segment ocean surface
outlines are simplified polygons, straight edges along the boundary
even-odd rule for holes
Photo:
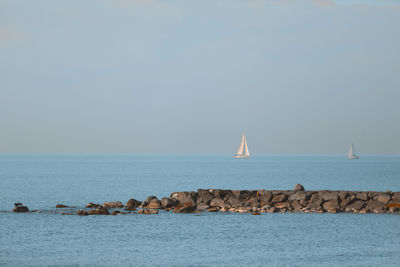
[[[66,216],[54,213],[56,203],[83,207],[89,202],[121,201],[125,203],[131,198],[142,200],[151,195],[161,198],[175,191],[194,190],[201,188],[245,189],[291,189],[299,182],[307,189],[400,191],[400,156],[388,156],[364,155],[358,160],[346,160],[344,155],[257,155],[245,160],[235,160],[229,155],[178,155],[153,156],[149,155],[0,155],[0,266],[306,266],[375,266],[379,265],[398,266],[400,262],[400,214],[355,214],[351,213],[323,214],[274,213],[255,216],[248,214],[224,213],[176,214],[161,211],[158,215],[144,215],[132,214],[116,216]],[[41,209],[45,212],[21,214],[9,212],[18,200],[32,209]]]

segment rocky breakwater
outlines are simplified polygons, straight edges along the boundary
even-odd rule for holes
[[[264,212],[270,213],[279,212],[311,212],[322,213],[326,212],[333,213],[343,212],[366,213],[400,213],[400,192],[394,192],[388,191],[384,192],[368,191],[334,191],[330,190],[306,191],[302,185],[298,184],[293,190],[234,190],[212,189],[200,189],[196,192],[175,192],[171,194],[170,199],[176,200],[177,205],[173,207],[175,212],[182,213],[205,211],[214,212],[219,211],[223,211],[258,214]]]

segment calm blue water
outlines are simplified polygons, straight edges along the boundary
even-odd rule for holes
[[[159,266],[248,266],[265,266],[340,265],[375,266],[379,264],[397,266],[400,261],[400,216],[387,214],[264,214],[260,216],[225,213],[177,214],[162,212],[157,215],[88,216],[84,217],[44,213],[15,214],[7,212],[0,212],[0,264],[13,266],[82,265],[108,266],[112,265]],[[359,160],[347,160],[342,156],[255,156],[248,160],[235,160],[228,156],[154,156],[120,155],[0,155],[0,210],[12,210],[14,202],[21,201],[32,209],[43,209],[52,210],[57,203],[80,206],[84,206],[89,202],[121,201],[125,203],[130,197],[142,200],[150,195],[167,196],[173,191],[194,190],[202,188],[255,189],[292,189],[295,184],[300,183],[308,190],[327,189],[400,191],[400,156],[364,156]]]

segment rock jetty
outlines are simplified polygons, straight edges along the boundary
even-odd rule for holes
[[[308,213],[312,212],[317,213],[347,213],[395,213],[400,214],[400,192],[354,191],[337,191],[329,190],[307,191],[302,185],[298,184],[291,190],[236,190],[214,189],[199,189],[196,191],[173,192],[169,197],[164,197],[160,200],[155,196],[150,196],[143,201],[132,198],[124,205],[121,201],[107,202],[102,204],[89,203],[83,208],[74,211],[75,214],[84,216],[91,215],[118,215],[131,213],[142,214],[158,214],[159,210],[170,211],[178,213],[221,212],[230,212],[247,213],[255,215],[259,215],[262,213],[282,213],[289,212]],[[29,212],[28,208],[20,203],[15,203],[14,212]],[[65,208],[69,206],[59,204],[56,208]],[[125,210],[125,212],[119,210],[121,209]],[[63,212],[63,214],[73,214],[67,213]]]

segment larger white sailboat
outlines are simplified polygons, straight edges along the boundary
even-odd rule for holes
[[[250,157],[250,153],[248,147],[244,132],[243,130],[241,141],[237,152],[234,156],[234,158],[238,158],[240,159],[244,158],[248,158]]]
[[[354,148],[353,141],[352,143],[349,150],[347,158],[350,159],[359,159],[359,157],[360,156],[356,155]]]

